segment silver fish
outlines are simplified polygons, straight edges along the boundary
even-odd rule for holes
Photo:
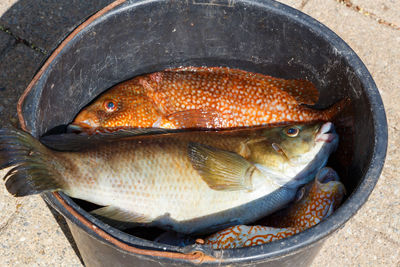
[[[138,137],[131,140],[124,140],[112,142],[102,142],[77,152],[61,152],[48,149],[28,134],[19,130],[0,129],[0,169],[14,166],[5,177],[7,190],[16,196],[22,196],[48,191],[62,190],[71,197],[82,199],[105,207],[95,210],[92,214],[123,222],[131,222],[151,226],[157,226],[185,234],[213,232],[231,225],[248,223],[280,209],[293,199],[298,187],[312,180],[318,170],[325,165],[330,154],[336,149],[338,138],[332,123],[308,125],[296,125],[251,131],[245,134],[227,134],[200,132]]]

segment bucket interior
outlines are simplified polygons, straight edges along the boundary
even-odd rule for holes
[[[199,0],[189,4],[185,1],[129,1],[95,21],[76,36],[51,63],[24,100],[22,108],[22,113],[28,129],[36,138],[57,126],[70,123],[79,111],[101,93],[114,85],[138,75],[183,66],[225,66],[287,79],[305,79],[310,81],[320,90],[320,100],[315,108],[325,108],[346,97],[350,99],[351,103],[334,122],[340,138],[338,151],[331,156],[328,165],[336,170],[345,186],[349,197],[356,191],[370,166],[376,140],[375,113],[376,107],[371,104],[372,91],[376,88],[366,69],[351,49],[337,36],[319,23],[305,15],[281,4],[271,1],[220,1],[222,4],[208,5]],[[118,238],[129,244],[136,245],[143,231],[129,234],[121,234]],[[93,208],[88,202],[75,200],[71,201],[86,210]]]

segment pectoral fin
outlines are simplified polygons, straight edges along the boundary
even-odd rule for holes
[[[208,185],[211,189],[218,190],[232,191],[237,190],[252,190],[253,188],[251,178],[256,167],[238,154],[231,152],[196,143],[190,143],[188,149],[188,155],[194,169],[196,169],[202,178]]]
[[[215,110],[192,109],[190,110],[186,110],[173,113],[171,115],[167,116],[167,120],[174,124],[176,127],[189,128],[221,128],[221,118],[219,113]]]

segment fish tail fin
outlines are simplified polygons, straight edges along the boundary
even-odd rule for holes
[[[350,99],[349,98],[346,98],[342,99],[327,109],[323,111],[323,119],[327,121],[331,121],[334,117],[343,111],[350,103]]]
[[[41,192],[58,190],[64,187],[61,176],[56,168],[57,161],[54,154],[37,140],[27,133],[16,129],[4,128],[0,130],[0,170],[11,167],[4,177],[5,185],[9,193],[17,197],[41,193]]]

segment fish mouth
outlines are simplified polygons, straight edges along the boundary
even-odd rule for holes
[[[321,184],[326,184],[330,182],[335,181],[337,182],[341,180],[340,179],[337,173],[332,168],[326,167],[324,168],[323,168],[317,173],[316,177],[316,181],[320,183]]]
[[[318,142],[323,142],[330,143],[337,140],[338,136],[335,131],[335,129],[333,123],[329,122],[327,122],[323,124],[316,135],[315,141]]]
[[[100,125],[98,125],[94,123],[90,120],[85,120],[78,123],[76,122],[71,123],[70,125],[74,127],[82,129],[87,129],[96,128]]]
[[[347,194],[345,186],[340,182],[340,178],[336,171],[329,167],[323,167],[317,174],[315,178],[315,181],[318,186],[320,190],[322,190],[326,192],[337,192],[334,194],[340,194],[345,195]]]
[[[79,125],[75,124],[72,123],[72,124],[67,125],[67,133],[79,133],[84,131],[85,129],[85,128]]]
[[[75,120],[70,124],[84,129],[91,129],[99,127],[100,125],[98,118],[94,115],[84,110],[75,118]]]

